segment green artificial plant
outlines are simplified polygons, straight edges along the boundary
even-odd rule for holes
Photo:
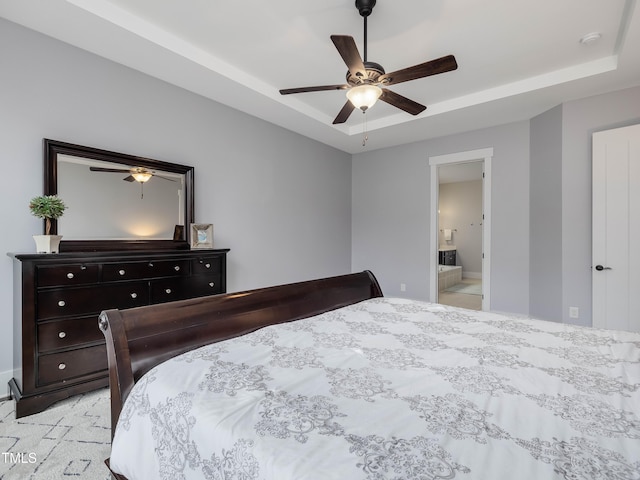
[[[43,196],[34,197],[29,204],[29,208],[34,216],[45,219],[46,224],[45,231],[46,236],[50,234],[51,226],[51,219],[56,219],[62,216],[66,208],[67,208],[64,202],[56,195],[41,195]]]

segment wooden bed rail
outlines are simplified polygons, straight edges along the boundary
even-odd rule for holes
[[[111,421],[113,433],[124,402],[135,383],[150,369],[168,359],[199,347],[254,331],[265,326],[305,318],[368,299],[382,296],[382,292],[374,275],[369,270],[358,273],[265,288],[122,310],[109,310],[101,312],[99,326],[105,336],[107,349],[111,395]]]

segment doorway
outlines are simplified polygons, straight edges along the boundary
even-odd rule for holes
[[[428,158],[431,169],[431,196],[429,262],[430,301],[480,310],[490,310],[490,225],[491,161],[494,149],[489,148],[432,157]],[[455,213],[452,209],[459,209]]]

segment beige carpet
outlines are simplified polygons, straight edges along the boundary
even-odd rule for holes
[[[107,388],[73,397],[57,403],[43,412],[15,420],[13,401],[0,402],[0,480],[57,480],[72,479],[105,480],[112,478],[103,462],[109,456],[110,446],[110,435],[109,392]]]

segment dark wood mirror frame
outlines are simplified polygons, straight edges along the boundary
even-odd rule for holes
[[[60,252],[136,250],[184,250],[189,249],[189,225],[194,222],[194,171],[193,167],[115,152],[48,139],[44,139],[44,195],[56,195],[58,191],[58,155],[62,154],[121,164],[128,167],[139,166],[161,171],[184,175],[185,221],[184,238],[177,240],[168,239],[164,240],[62,240],[60,244]],[[57,220],[51,220],[51,234],[57,234]]]

